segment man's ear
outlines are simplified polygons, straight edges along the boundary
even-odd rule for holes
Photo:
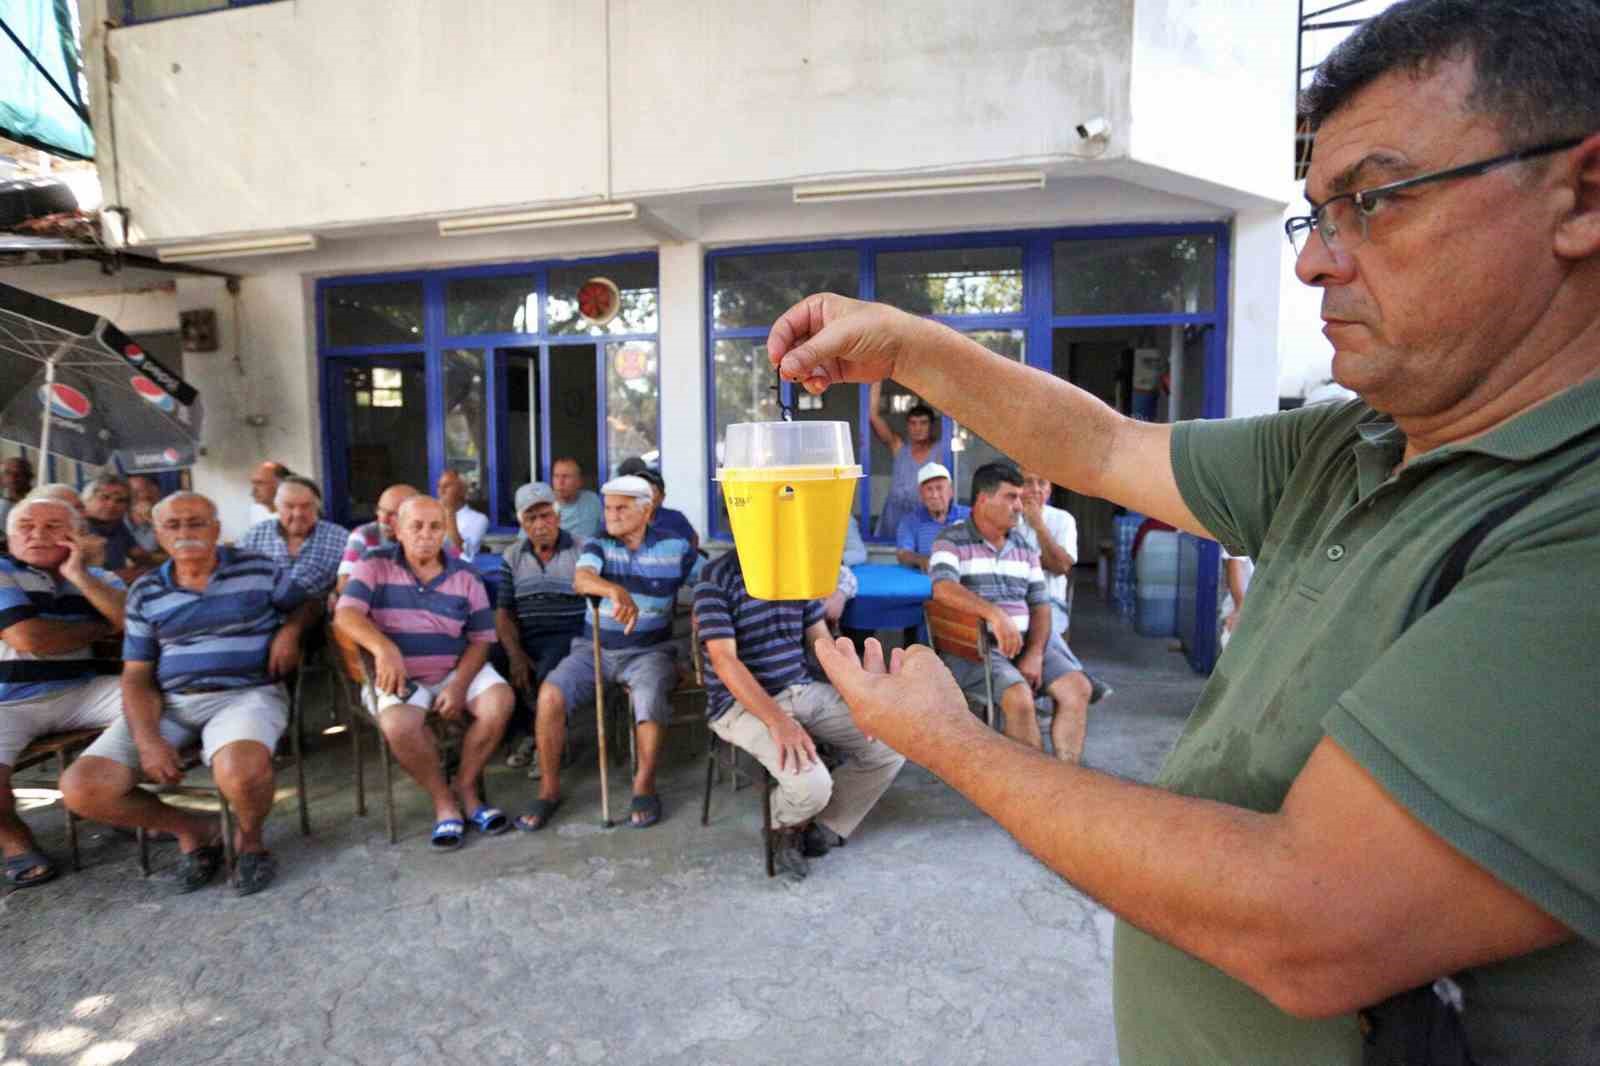
[[[1555,235],[1555,252],[1564,258],[1578,260],[1600,255],[1600,134],[1594,134],[1572,150],[1574,197],[1570,213],[1558,225]]]

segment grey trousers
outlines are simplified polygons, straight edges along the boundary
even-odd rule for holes
[[[773,697],[815,740],[829,744],[846,758],[832,775],[819,761],[806,770],[779,769],[779,750],[765,724],[736,702],[709,725],[717,736],[754,756],[773,776],[777,784],[772,806],[774,829],[800,825],[813,818],[842,837],[849,837],[889,786],[905,759],[882,742],[868,739],[855,724],[842,697],[827,683],[793,685]]]

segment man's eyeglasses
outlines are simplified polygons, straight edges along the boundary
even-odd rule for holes
[[[1302,252],[1311,232],[1315,229],[1331,252],[1348,252],[1360,246],[1369,236],[1369,221],[1381,212],[1386,201],[1396,193],[1431,183],[1479,176],[1497,168],[1569,149],[1583,142],[1584,137],[1573,137],[1511,152],[1480,161],[1330,198],[1319,205],[1312,204],[1312,214],[1288,218],[1285,223],[1285,232],[1297,256]]]

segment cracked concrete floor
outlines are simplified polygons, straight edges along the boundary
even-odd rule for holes
[[[386,844],[380,803],[365,820],[353,818],[346,738],[322,737],[309,756],[312,837],[296,833],[292,793],[284,786],[267,833],[282,870],[267,893],[241,900],[219,886],[185,897],[171,895],[172,844],[155,848],[155,876],[140,878],[133,843],[97,826],[83,826],[83,871],[0,899],[0,1066],[132,1063],[410,1064],[519,1062],[696,1064],[1115,1062],[1109,975],[1110,916],[1037,863],[967,802],[923,770],[908,766],[847,848],[816,862],[806,883],[767,879],[761,865],[756,794],[717,788],[709,828],[697,823],[704,733],[678,730],[661,786],[668,819],[653,830],[600,829],[597,781],[590,759],[572,773],[567,802],[545,832],[480,838],[452,856],[426,851],[427,809],[410,781],[397,782],[401,842]],[[1088,596],[1079,599],[1075,649],[1118,693],[1091,713],[1088,763],[1139,780],[1152,776],[1176,736],[1201,684],[1165,641],[1137,638]],[[66,855],[60,806],[40,805],[24,814],[52,854]],[[531,796],[532,781],[500,765],[490,777],[491,796],[512,810]],[[614,778],[614,809],[626,789]]]

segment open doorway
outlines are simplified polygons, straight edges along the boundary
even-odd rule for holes
[[[579,460],[587,476],[597,484],[602,479],[599,470],[599,401],[596,364],[598,350],[595,344],[561,344],[548,347],[548,385],[545,423],[548,431],[548,450],[541,464],[542,474],[548,479],[550,463],[559,458],[572,457]]]

